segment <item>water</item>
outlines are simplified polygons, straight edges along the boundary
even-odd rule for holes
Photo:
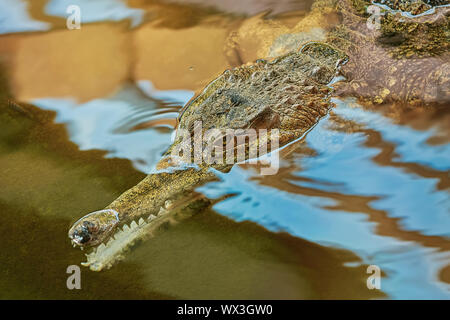
[[[67,229],[81,215],[104,207],[151,172],[170,143],[179,109],[196,93],[225,69],[280,51],[279,39],[290,38],[289,46],[306,39],[320,40],[325,33],[320,26],[284,34],[308,13],[310,2],[302,1],[265,2],[264,6],[252,1],[242,2],[239,6],[220,3],[205,8],[198,0],[194,4],[133,1],[77,1],[82,10],[82,29],[68,31],[65,27],[65,1],[4,1],[0,1],[0,52],[4,66],[1,94],[0,187],[1,228],[0,255],[0,298],[9,298],[295,298],[427,298],[450,299],[450,216],[449,179],[450,157],[449,112],[443,108],[417,112],[393,106],[362,107],[353,98],[335,99],[336,108],[302,139],[283,151],[280,170],[274,176],[262,176],[249,166],[236,166],[218,182],[209,183],[196,190],[211,198],[227,197],[208,210],[182,222],[132,250],[125,260],[109,270],[97,273],[82,268],[82,290],[66,289],[66,266],[84,261],[83,252],[72,248],[67,238]],[[366,285],[368,265],[378,265],[382,271],[381,290],[369,290]],[[20,104],[7,103],[5,96],[9,91]],[[268,9],[273,9],[267,18],[255,14]]]

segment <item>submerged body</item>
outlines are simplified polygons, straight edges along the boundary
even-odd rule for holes
[[[210,204],[209,200],[200,198],[193,192],[196,186],[217,179],[213,169],[225,172],[231,168],[230,164],[201,164],[186,167],[186,163],[177,167],[171,162],[171,152],[183,143],[182,130],[193,136],[197,123],[201,123],[203,132],[210,129],[279,129],[279,148],[301,137],[323,117],[333,105],[330,100],[332,94],[351,95],[377,103],[388,101],[444,103],[448,102],[448,53],[433,55],[431,49],[423,51],[411,46],[407,39],[387,46],[380,42],[392,26],[399,32],[415,24],[416,20],[397,20],[394,16],[379,30],[372,31],[366,30],[365,17],[358,11],[359,5],[369,3],[362,0],[346,0],[342,1],[318,0],[313,10],[333,6],[342,16],[341,24],[328,34],[328,44],[316,42],[306,44],[297,52],[293,52],[269,62],[260,60],[252,64],[226,71],[204,89],[202,93],[189,103],[180,116],[177,134],[172,145],[158,166],[165,169],[149,175],[140,183],[123,194],[103,210],[89,214],[77,221],[69,231],[69,236],[73,243],[80,246],[95,246],[101,243],[88,257],[88,265],[94,270],[99,270],[110,265],[122,256],[122,251],[136,241],[154,233],[162,226],[179,218],[195,213],[198,208]],[[441,17],[428,25],[430,33],[423,36],[433,48],[440,45],[435,38],[439,38],[433,27],[448,29],[448,16],[439,11]],[[337,91],[328,86],[340,69],[347,79],[337,84]],[[208,147],[202,142],[200,149],[191,153],[202,152]],[[431,54],[425,57],[417,55],[422,52]],[[124,228],[112,236],[123,223]],[[409,55],[407,50],[412,50],[413,54]],[[124,224],[133,221],[129,226]]]

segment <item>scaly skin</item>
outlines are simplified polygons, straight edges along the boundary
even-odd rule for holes
[[[188,104],[180,116],[178,129],[187,129],[192,136],[197,121],[201,121],[203,132],[212,128],[235,129],[278,129],[280,133],[280,147],[301,137],[323,117],[333,105],[330,101],[331,89],[326,85],[335,77],[338,66],[349,60],[341,69],[347,81],[338,83],[338,91],[334,94],[355,96],[369,102],[381,103],[386,101],[448,103],[448,52],[438,52],[443,43],[440,30],[448,31],[447,8],[436,8],[435,14],[405,19],[388,15],[380,30],[369,31],[366,24],[367,18],[362,10],[370,2],[361,0],[320,0],[315,3],[314,13],[322,7],[329,13],[330,7],[340,12],[342,22],[328,34],[328,43],[310,43],[298,52],[290,53],[271,62],[261,60],[254,63],[227,71],[207,86],[202,93]],[[127,191],[104,210],[87,215],[75,223],[68,233],[73,243],[82,246],[94,246],[107,241],[120,224],[132,221],[140,221],[131,225],[131,229],[127,226],[105,245],[101,245],[87,258],[92,270],[100,270],[106,266],[111,265],[128,245],[152,233],[162,225],[173,220],[177,214],[197,204],[208,205],[208,200],[192,196],[194,187],[217,178],[212,169],[228,172],[232,165],[200,165],[195,168],[173,169],[168,154],[182,142],[182,134],[177,134],[173,144],[158,166],[167,170],[148,176],[136,186]],[[392,30],[403,33],[412,26],[424,31],[425,50],[421,50],[414,45],[419,36],[410,33],[400,43],[383,45],[383,40]],[[202,144],[201,151],[208,146]],[[422,29],[425,23],[428,28]]]

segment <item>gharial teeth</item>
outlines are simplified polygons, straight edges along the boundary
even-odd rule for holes
[[[139,225],[141,225],[145,222],[143,218],[140,218],[138,222]]]
[[[114,239],[117,239],[121,237],[123,233],[123,231],[119,229],[120,230],[113,235]]]
[[[149,222],[150,221],[156,218],[156,216],[152,214],[150,214],[150,216],[148,218]]]
[[[164,204],[164,206],[166,209],[169,208],[172,203],[172,201],[170,200],[166,200]]]
[[[138,226],[136,222],[134,221],[132,221],[130,225],[131,228],[136,228]]]
[[[165,213],[165,209],[162,207],[161,207],[157,215],[160,215]]]
[[[126,223],[123,227],[124,232],[125,231],[129,231],[130,229],[130,228]]]
[[[101,271],[103,267],[103,264],[98,262],[94,262],[96,263],[90,264],[90,269],[94,271]]]

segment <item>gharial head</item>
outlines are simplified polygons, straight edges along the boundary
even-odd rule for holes
[[[83,247],[94,246],[103,242],[109,238],[109,237],[115,229],[119,222],[118,214],[115,210],[109,209],[96,211],[86,215],[73,224],[68,233],[68,235],[74,245],[77,245]]]

